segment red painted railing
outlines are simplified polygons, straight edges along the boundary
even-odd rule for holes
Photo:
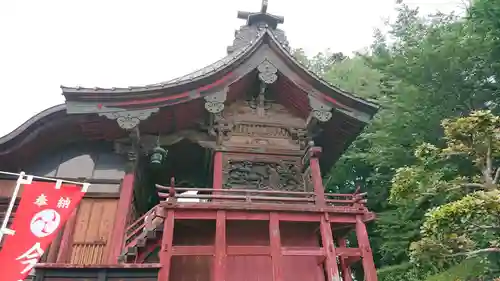
[[[125,232],[124,247],[126,249],[135,245],[136,242],[136,238],[142,233],[145,226],[145,218],[149,215],[154,211],[154,208],[144,214],[130,225],[127,228]]]
[[[220,189],[198,188],[169,187],[156,185],[160,199],[166,200],[172,197],[178,203],[197,203],[201,204],[213,202],[225,202],[240,203],[242,202],[260,204],[289,204],[312,205],[318,205],[318,196],[313,192],[282,191],[274,190],[235,189]],[[358,207],[363,205],[367,201],[363,197],[367,194],[323,194],[319,196],[324,196],[324,202],[329,206],[335,206]]]
[[[247,206],[273,206],[288,209],[288,207],[293,208],[300,206],[308,206],[312,208],[318,207],[318,210],[324,207],[338,208],[342,212],[347,209],[355,212],[359,212],[365,209],[366,198],[364,200],[365,193],[343,194],[317,194],[313,192],[288,191],[270,190],[238,189],[217,189],[201,188],[169,187],[156,185],[161,201],[165,201],[180,206],[194,206],[213,205],[222,206],[226,205],[241,206],[237,204],[243,204]],[[162,206],[161,203],[133,222],[126,230],[123,249],[125,250],[136,246],[138,240],[143,239],[141,238],[147,223],[146,218],[151,215],[150,219],[158,214],[156,211]]]

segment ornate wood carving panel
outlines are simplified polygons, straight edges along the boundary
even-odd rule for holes
[[[257,113],[256,106],[251,103],[253,102],[237,101],[224,110],[224,117],[227,121],[236,122],[249,122],[259,124],[271,124],[280,125],[285,127],[306,128],[306,121],[299,117],[293,115],[281,104],[269,102],[265,106],[265,110],[262,116]]]
[[[282,105],[275,103],[267,103],[264,112],[260,111],[249,102],[240,101],[235,103],[226,109],[223,114],[224,123],[228,125],[228,132],[224,140],[224,146],[229,147],[250,148],[252,147],[269,152],[273,150],[279,150],[300,151],[304,145],[306,130],[305,131],[306,124],[304,120],[289,113]]]
[[[230,154],[225,156],[224,175],[224,188],[252,189],[271,190],[300,191],[304,191],[305,188],[300,159],[292,157],[266,156],[258,157],[254,155],[232,155]]]

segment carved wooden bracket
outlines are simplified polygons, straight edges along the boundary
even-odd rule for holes
[[[326,122],[330,120],[332,116],[331,109],[332,111],[332,107],[321,101],[312,95],[310,94],[308,95],[309,101],[309,103],[312,109],[312,114],[318,121],[322,122]]]
[[[99,113],[99,116],[104,116],[112,120],[116,120],[120,128],[126,129],[127,130],[131,130],[138,126],[141,121],[145,120],[151,116],[151,114],[158,112],[160,108],[154,108],[150,109],[140,110],[127,111],[127,110],[123,111],[103,113]]]
[[[205,108],[211,113],[216,114],[222,112],[224,109],[224,102],[226,101],[228,88],[224,88],[224,89],[218,92],[216,92],[205,97],[204,98],[206,102],[205,103]]]
[[[120,139],[114,141],[114,149],[115,153],[126,156],[128,160],[128,170],[132,170],[137,163],[138,157],[141,152],[140,142],[141,140],[139,130],[137,126],[130,131],[129,137]]]
[[[278,78],[277,73],[277,69],[270,61],[266,59],[257,67],[259,74],[258,76],[261,81],[267,84],[271,84],[275,82]]]

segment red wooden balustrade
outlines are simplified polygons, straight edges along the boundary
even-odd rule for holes
[[[212,203],[214,199],[217,199],[217,203],[241,203],[243,202],[255,204],[288,204],[311,205],[318,205],[317,195],[313,192],[282,191],[274,190],[235,189],[220,189],[198,188],[168,187],[157,185],[159,198],[164,199],[175,198],[177,203],[190,203],[203,204]],[[327,206],[341,206],[357,208],[364,208],[364,204],[366,203],[366,199],[364,199],[365,193],[359,194],[323,194],[323,199]],[[188,191],[195,192],[198,194],[186,193]]]
[[[322,194],[322,200],[317,200],[317,195],[313,192],[237,189],[220,189],[169,187],[157,185],[158,193],[162,202],[138,219],[127,228],[126,233],[124,250],[136,246],[146,225],[149,215],[163,217],[161,225],[163,236],[151,241],[131,262],[137,263],[144,262],[144,258],[157,247],[161,247],[158,257],[162,266],[158,280],[169,280],[171,263],[175,256],[213,256],[213,280],[224,280],[231,271],[227,267],[227,259],[236,256],[270,256],[272,261],[272,280],[279,281],[286,279],[284,269],[291,266],[285,258],[292,256],[316,257],[319,264],[323,264],[326,272],[325,281],[336,281],[341,276],[348,281],[350,276],[350,265],[362,259],[364,269],[369,281],[377,281],[373,261],[369,258],[370,250],[362,218],[369,220],[366,216],[364,193],[344,194]],[[226,245],[226,221],[233,220],[242,214],[236,210],[244,210],[249,208],[259,208],[262,214],[266,213],[265,209],[281,209],[278,211],[272,210],[268,212],[270,246],[253,245]],[[279,223],[285,221],[290,221],[289,217],[297,206],[310,206],[310,210],[316,210],[311,215],[317,217],[322,246],[314,247],[286,246],[282,244]],[[188,214],[197,216],[208,213],[217,224],[214,245],[173,245],[173,237],[174,221],[181,219]],[[356,231],[361,248],[348,248],[342,237],[336,237],[332,232],[334,223],[341,227],[346,224]],[[197,207],[201,207],[200,212],[193,212]],[[185,193],[188,191],[195,191],[200,194]],[[250,219],[250,215],[244,215],[245,219]],[[339,244],[338,248],[334,242],[335,238]],[[295,217],[303,214],[295,212]]]
[[[154,208],[144,214],[130,225],[127,228],[125,232],[124,247],[124,249],[134,246],[136,242],[136,238],[142,233],[146,223],[145,222],[145,218],[153,212],[155,208]]]

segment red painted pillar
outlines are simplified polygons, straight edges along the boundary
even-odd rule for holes
[[[213,267],[213,280],[220,281],[225,281],[226,275],[226,212],[222,210],[218,210],[216,216],[216,223],[215,246],[215,251]]]
[[[118,258],[121,253],[124,241],[125,233],[127,226],[127,220],[129,216],[130,211],[130,207],[132,203],[133,193],[133,188],[135,176],[134,173],[127,173],[123,178],[120,190],[120,197],[118,202],[116,215],[114,223],[110,241],[111,245],[108,257],[108,264],[114,264],[118,263]]]
[[[362,258],[362,262],[365,278],[366,281],[377,281],[377,277],[375,265],[374,263],[372,251],[369,242],[368,235],[365,224],[362,219],[362,216],[357,215],[356,220],[356,233],[359,249],[360,247]]]
[[[270,215],[269,228],[271,255],[273,270],[273,281],[283,281],[282,259],[281,242],[281,238],[279,224],[279,214],[274,212],[273,211]]]
[[[319,162],[319,157],[322,151],[321,147],[311,147],[308,152],[309,153],[310,161],[309,159],[311,172],[312,181],[316,198],[316,204],[322,206],[326,205],[325,201],[324,190]]]
[[[338,266],[336,256],[337,258],[335,247],[333,240],[333,236],[329,219],[327,212],[325,215],[321,217],[320,228],[321,235],[323,247],[324,248],[326,257],[325,262],[326,281],[336,281],[340,280]]]
[[[222,156],[223,156],[221,151],[216,151],[214,155],[213,162],[213,189],[222,189],[223,181],[223,165]]]
[[[345,257],[339,257],[340,266],[342,271],[342,280],[345,281],[353,281],[352,277],[352,273],[349,263],[348,265]],[[347,248],[347,243],[345,237],[340,237],[336,240],[338,241],[339,247],[346,248]]]
[[[161,247],[159,255],[160,262],[162,266],[159,272],[158,281],[169,281],[170,269],[171,265],[173,242],[174,227],[175,219],[174,214],[174,210],[171,209],[166,212],[167,214],[164,221],[164,227]]]

